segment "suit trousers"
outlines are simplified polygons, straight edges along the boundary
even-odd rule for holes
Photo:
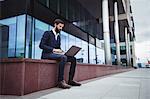
[[[64,80],[64,69],[65,65],[67,62],[71,62],[71,64],[69,74],[69,80],[73,80],[75,72],[76,66],[76,58],[75,57],[63,55],[54,53],[51,53],[47,55],[43,55],[46,56],[42,58],[47,59],[57,60],[61,61],[59,62],[58,77],[58,81],[60,81]]]

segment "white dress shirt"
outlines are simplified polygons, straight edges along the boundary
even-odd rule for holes
[[[54,28],[52,30],[55,36],[55,39],[56,41],[59,34],[58,32],[57,34]]]

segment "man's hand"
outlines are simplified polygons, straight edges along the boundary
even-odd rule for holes
[[[60,49],[53,49],[53,52],[56,53],[62,53],[64,51]]]

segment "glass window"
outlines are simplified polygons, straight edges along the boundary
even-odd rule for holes
[[[0,20],[0,28],[2,31],[1,30],[2,41],[2,45],[0,46],[2,49],[2,53],[4,54],[0,56],[5,57],[24,57],[24,48],[25,32],[25,15],[21,15],[19,16],[6,19]]]
[[[75,41],[75,37],[71,35],[69,35],[69,49],[73,44],[74,46],[76,42]]]
[[[16,41],[16,17],[12,17],[14,18],[11,18],[0,20],[0,27],[1,33],[0,31],[2,38],[2,45],[0,46],[2,50],[2,55],[0,56],[5,57],[15,57],[15,53]]]
[[[49,25],[48,31],[49,30],[50,32],[53,28],[53,26]]]
[[[61,33],[61,46],[62,50],[66,51],[73,45],[74,45],[78,46],[82,48],[77,54],[75,57],[76,57],[78,62],[83,63],[88,63],[88,43],[80,39],[68,34],[69,33],[67,33],[63,31]]]
[[[105,64],[105,59],[104,50],[100,48],[99,49],[97,46],[96,51],[97,56],[96,54],[97,58],[97,64]]]
[[[27,15],[27,21],[26,34],[26,52],[25,57],[28,58],[32,58],[32,36],[33,32],[34,28],[33,30],[34,27],[33,22],[33,18],[32,17]]]
[[[117,65],[116,60],[116,55],[112,54],[111,53],[112,63],[113,65]]]
[[[14,22],[15,23],[10,24],[8,30],[6,30],[9,36],[8,50],[8,57],[15,57],[15,53],[16,41],[16,18],[13,18],[15,19]],[[12,20],[13,20],[14,19],[12,19]]]
[[[75,39],[76,46],[82,47],[82,40],[78,38]]]
[[[32,37],[32,58],[35,58],[35,19],[33,18],[32,22],[33,20],[32,25],[32,32],[31,37],[32,35],[31,39]]]
[[[81,50],[76,54],[75,58],[76,56],[77,62],[83,63],[82,53]],[[76,38],[76,46],[83,48],[82,47],[82,40],[78,38]]]
[[[81,58],[83,58],[83,63],[88,63],[88,43],[87,42],[82,40],[82,45],[81,54]]]
[[[8,56],[8,45],[9,41],[8,43],[9,35],[9,26],[1,24],[0,25],[0,58],[4,57],[3,58],[9,57]],[[15,52],[15,50],[13,51]],[[16,53],[14,53],[14,54],[15,54]]]
[[[25,15],[20,15],[22,16],[18,16],[17,19],[17,38],[16,51],[16,56],[19,57],[24,57],[24,50],[25,46],[24,48],[25,44]]]
[[[67,51],[69,49],[68,46],[69,48],[68,44],[69,44],[68,38],[68,34],[63,31],[61,33],[61,48],[63,51]]]
[[[2,42],[3,46],[2,46],[5,51],[2,56],[4,55],[4,57],[15,57],[15,51],[16,43],[15,45],[16,41],[16,17],[12,17],[14,18],[3,19],[5,20],[0,20],[1,27],[2,31],[2,37],[6,35],[9,37],[5,39],[7,40],[3,40]]]
[[[35,22],[35,35],[34,33],[35,37],[34,41],[35,39],[34,44],[34,50],[35,48],[34,53],[34,58],[36,59],[40,59],[41,58],[41,54],[42,50],[39,48],[39,44],[41,40],[41,38],[44,32],[47,31],[48,31],[49,25],[44,23],[43,22],[36,19]]]
[[[89,63],[94,64],[96,64],[96,58],[95,54],[96,56],[95,50],[95,46],[91,44],[89,44],[89,57],[90,55],[89,59]]]

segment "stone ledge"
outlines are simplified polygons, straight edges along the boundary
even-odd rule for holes
[[[11,58],[9,59],[2,59],[0,60],[1,64],[0,69],[1,67],[0,78],[0,88],[3,90],[0,90],[0,94],[5,95],[23,95],[37,91],[46,89],[51,88],[56,86],[57,82],[57,61],[53,60],[46,60],[34,59],[18,58],[20,59],[15,58]],[[133,68],[125,68],[120,66],[106,65],[86,64],[82,64],[78,63],[77,65],[75,77],[74,79],[78,81],[81,81],[90,79],[98,77],[112,74],[117,73],[128,71],[132,69]],[[67,80],[68,76],[69,68],[70,63],[67,63],[65,67],[65,80]]]

